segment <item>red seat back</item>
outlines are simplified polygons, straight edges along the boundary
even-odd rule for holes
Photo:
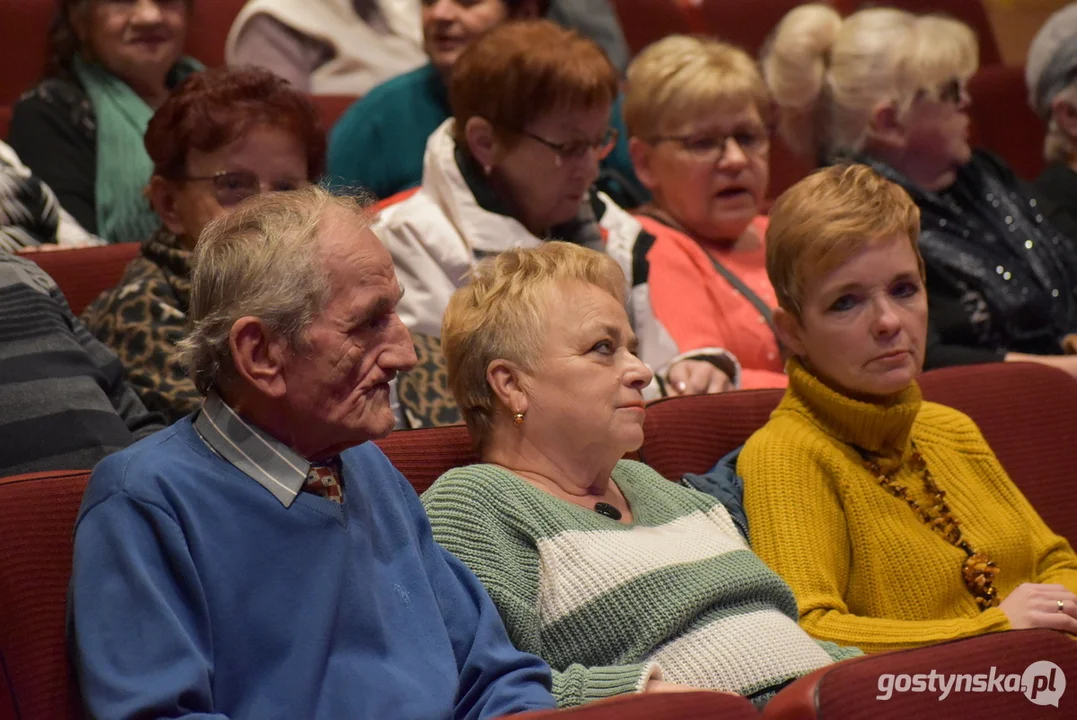
[[[6,140],[10,125],[12,114],[12,106],[0,105],[0,140]]]
[[[0,527],[3,531],[0,547],[0,656],[4,681],[9,691],[19,719],[63,719],[81,717],[81,707],[69,668],[65,631],[66,592],[71,571],[73,529],[81,499],[89,477],[89,471],[57,471],[13,476],[0,479]],[[0,718],[4,717],[3,694],[0,690]]]
[[[694,5],[706,28],[706,32],[742,48],[753,57],[758,57],[765,41],[772,31],[789,11],[802,4],[805,0],[695,0]]]
[[[645,441],[639,453],[643,461],[669,480],[678,480],[684,473],[705,473],[723,456],[746,442],[755,431],[764,425],[784,394],[780,389],[739,391],[717,395],[702,395],[664,399],[648,404],[644,427]]]
[[[634,55],[651,43],[667,35],[674,34],[705,33],[707,29],[705,23],[695,7],[695,0],[614,0],[613,4],[630,51]]]
[[[0,74],[0,106],[12,105],[22,93],[34,86],[41,79],[48,57],[48,31],[57,7],[57,0],[0,0],[0,66],[3,70]]]
[[[33,260],[55,280],[66,297],[73,312],[77,315],[103,291],[113,288],[119,283],[128,263],[138,255],[141,247],[139,243],[124,243],[97,247],[40,251],[24,254],[27,258]]]
[[[311,99],[315,106],[325,129],[328,132],[344,112],[360,98],[356,96],[344,95],[312,95]]]
[[[421,495],[438,477],[449,469],[479,462],[479,458],[472,448],[471,438],[465,425],[450,426],[397,431],[376,443],[395,466]]]
[[[980,719],[985,718],[1061,718],[1077,716],[1077,697],[1071,691],[1059,697],[1057,708],[1032,702],[1023,691],[964,691],[975,676],[982,675],[985,684],[994,676],[1024,675],[1033,663],[1045,661],[1059,666],[1053,677],[1056,691],[1064,684],[1068,690],[1077,679],[1077,642],[1061,633],[1042,628],[990,634],[913,650],[875,654],[831,665],[802,678],[780,692],[765,708],[763,717],[775,720],[813,720],[817,719],[864,720],[882,720],[916,718]],[[968,675],[969,679],[958,679],[962,688],[943,697],[941,691],[898,691],[919,674],[927,687],[931,671],[947,676]],[[899,677],[907,678],[891,691],[888,698],[886,688]],[[1044,684],[1052,678],[1048,671],[1042,676]],[[1036,693],[1042,703],[1048,696]],[[1033,670],[1028,679],[1038,674]]]
[[[1077,543],[1077,494],[1074,490],[1075,469],[1077,465],[1077,381],[1062,371],[1039,364],[1025,363],[1000,363],[941,369],[926,373],[920,381],[926,399],[961,410],[975,421],[1007,472],[1051,529]]]
[[[990,150],[1003,158],[1018,175],[1028,180],[1034,180],[1045,167],[1043,154],[1046,125],[1029,106],[1023,68],[997,65],[982,68],[971,78],[968,87],[972,102],[969,112],[972,143]]]
[[[198,0],[193,3],[192,14],[187,35],[186,52],[200,61],[208,67],[223,67],[225,63],[225,44],[232,24],[242,8],[246,4],[246,0]]]
[[[622,720],[646,720],[665,719],[692,720],[758,720],[760,715],[753,705],[743,697],[711,692],[630,694],[563,710],[536,711],[510,716],[522,720]]]

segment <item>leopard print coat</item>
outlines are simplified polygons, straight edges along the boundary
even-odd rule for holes
[[[163,412],[171,423],[200,407],[201,397],[183,367],[172,358],[178,342],[183,337],[190,297],[190,251],[183,249],[177,236],[163,228],[142,244],[141,255],[128,264],[119,286],[101,294],[83,313],[81,318],[93,334],[117,353],[126,369],[126,378],[148,409]]]

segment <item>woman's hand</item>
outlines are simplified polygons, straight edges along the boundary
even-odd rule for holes
[[[1006,615],[1014,629],[1047,628],[1077,634],[1077,596],[1063,585],[1051,584],[1024,583],[1019,586],[998,606]]]
[[[667,377],[671,396],[681,396],[724,392],[733,389],[733,384],[729,376],[715,365],[705,360],[687,359],[675,364],[670,370]]]

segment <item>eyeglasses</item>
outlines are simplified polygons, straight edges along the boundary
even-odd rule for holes
[[[724,158],[730,139],[747,155],[761,155],[770,148],[770,134],[767,128],[760,128],[743,129],[727,134],[671,136],[660,136],[652,138],[651,143],[674,142],[680,145],[685,151],[699,159],[711,162],[719,162]]]
[[[253,172],[247,171],[223,171],[210,176],[177,178],[185,182],[211,182],[214,197],[221,206],[227,207],[235,205],[250,197],[265,192],[274,192],[294,190],[306,187],[309,183],[304,179],[297,180],[293,179],[279,180],[264,186]]]
[[[928,95],[940,102],[959,105],[968,98],[968,92],[966,80],[956,77],[938,86],[934,91],[922,90],[918,93],[918,96]]]
[[[553,151],[556,156],[556,163],[559,168],[564,161],[579,161],[586,157],[589,153],[593,152],[599,161],[605,159],[615,147],[618,137],[618,131],[614,128],[609,128],[601,140],[595,141],[578,140],[561,143],[557,143],[524,130],[518,131],[520,135],[540,143]]]

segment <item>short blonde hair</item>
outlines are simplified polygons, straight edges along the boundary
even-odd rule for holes
[[[844,19],[834,8],[821,4],[806,4],[793,9],[779,23],[763,54],[763,73],[779,108],[779,131],[792,149],[815,161],[842,151],[858,151],[863,147],[873,108],[881,101],[895,101],[901,113],[906,111],[921,91],[935,92],[954,77],[968,79],[978,67],[978,43],[974,31],[960,21],[938,15],[918,15],[894,8],[872,8],[859,11]]]
[[[235,372],[230,347],[230,332],[236,321],[245,316],[258,317],[277,335],[299,350],[305,347],[305,330],[329,302],[330,284],[318,247],[318,229],[326,215],[334,208],[353,214],[360,228],[369,226],[371,219],[365,207],[370,203],[366,197],[337,197],[315,185],[300,190],[262,194],[243,202],[235,212],[208,224],[192,254],[193,271],[187,335],[178,345],[176,356],[187,369],[198,390],[204,394]]]
[[[822,276],[838,267],[864,248],[897,235],[907,235],[918,261],[920,276],[924,279],[924,265],[917,246],[920,232],[920,211],[908,193],[898,185],[882,177],[866,164],[833,166],[817,171],[792,186],[777,199],[771,209],[766,238],[766,268],[780,307],[799,319],[807,280]]]
[[[578,282],[596,286],[624,304],[626,295],[626,279],[619,265],[608,255],[565,242],[548,241],[535,248],[508,250],[477,264],[467,284],[456,291],[450,300],[442,323],[442,349],[446,359],[449,386],[477,447],[481,449],[491,434],[496,416],[497,398],[485,378],[491,361],[502,359],[514,363],[526,372],[534,372],[543,353],[549,317],[548,306],[552,294],[564,283]]]
[[[659,136],[677,133],[686,125],[717,109],[734,112],[744,105],[753,104],[766,124],[771,121],[773,110],[770,94],[755,61],[744,51],[730,44],[698,36],[670,35],[648,46],[632,62],[627,71],[628,86],[624,103],[624,117],[629,134],[649,142]]]

